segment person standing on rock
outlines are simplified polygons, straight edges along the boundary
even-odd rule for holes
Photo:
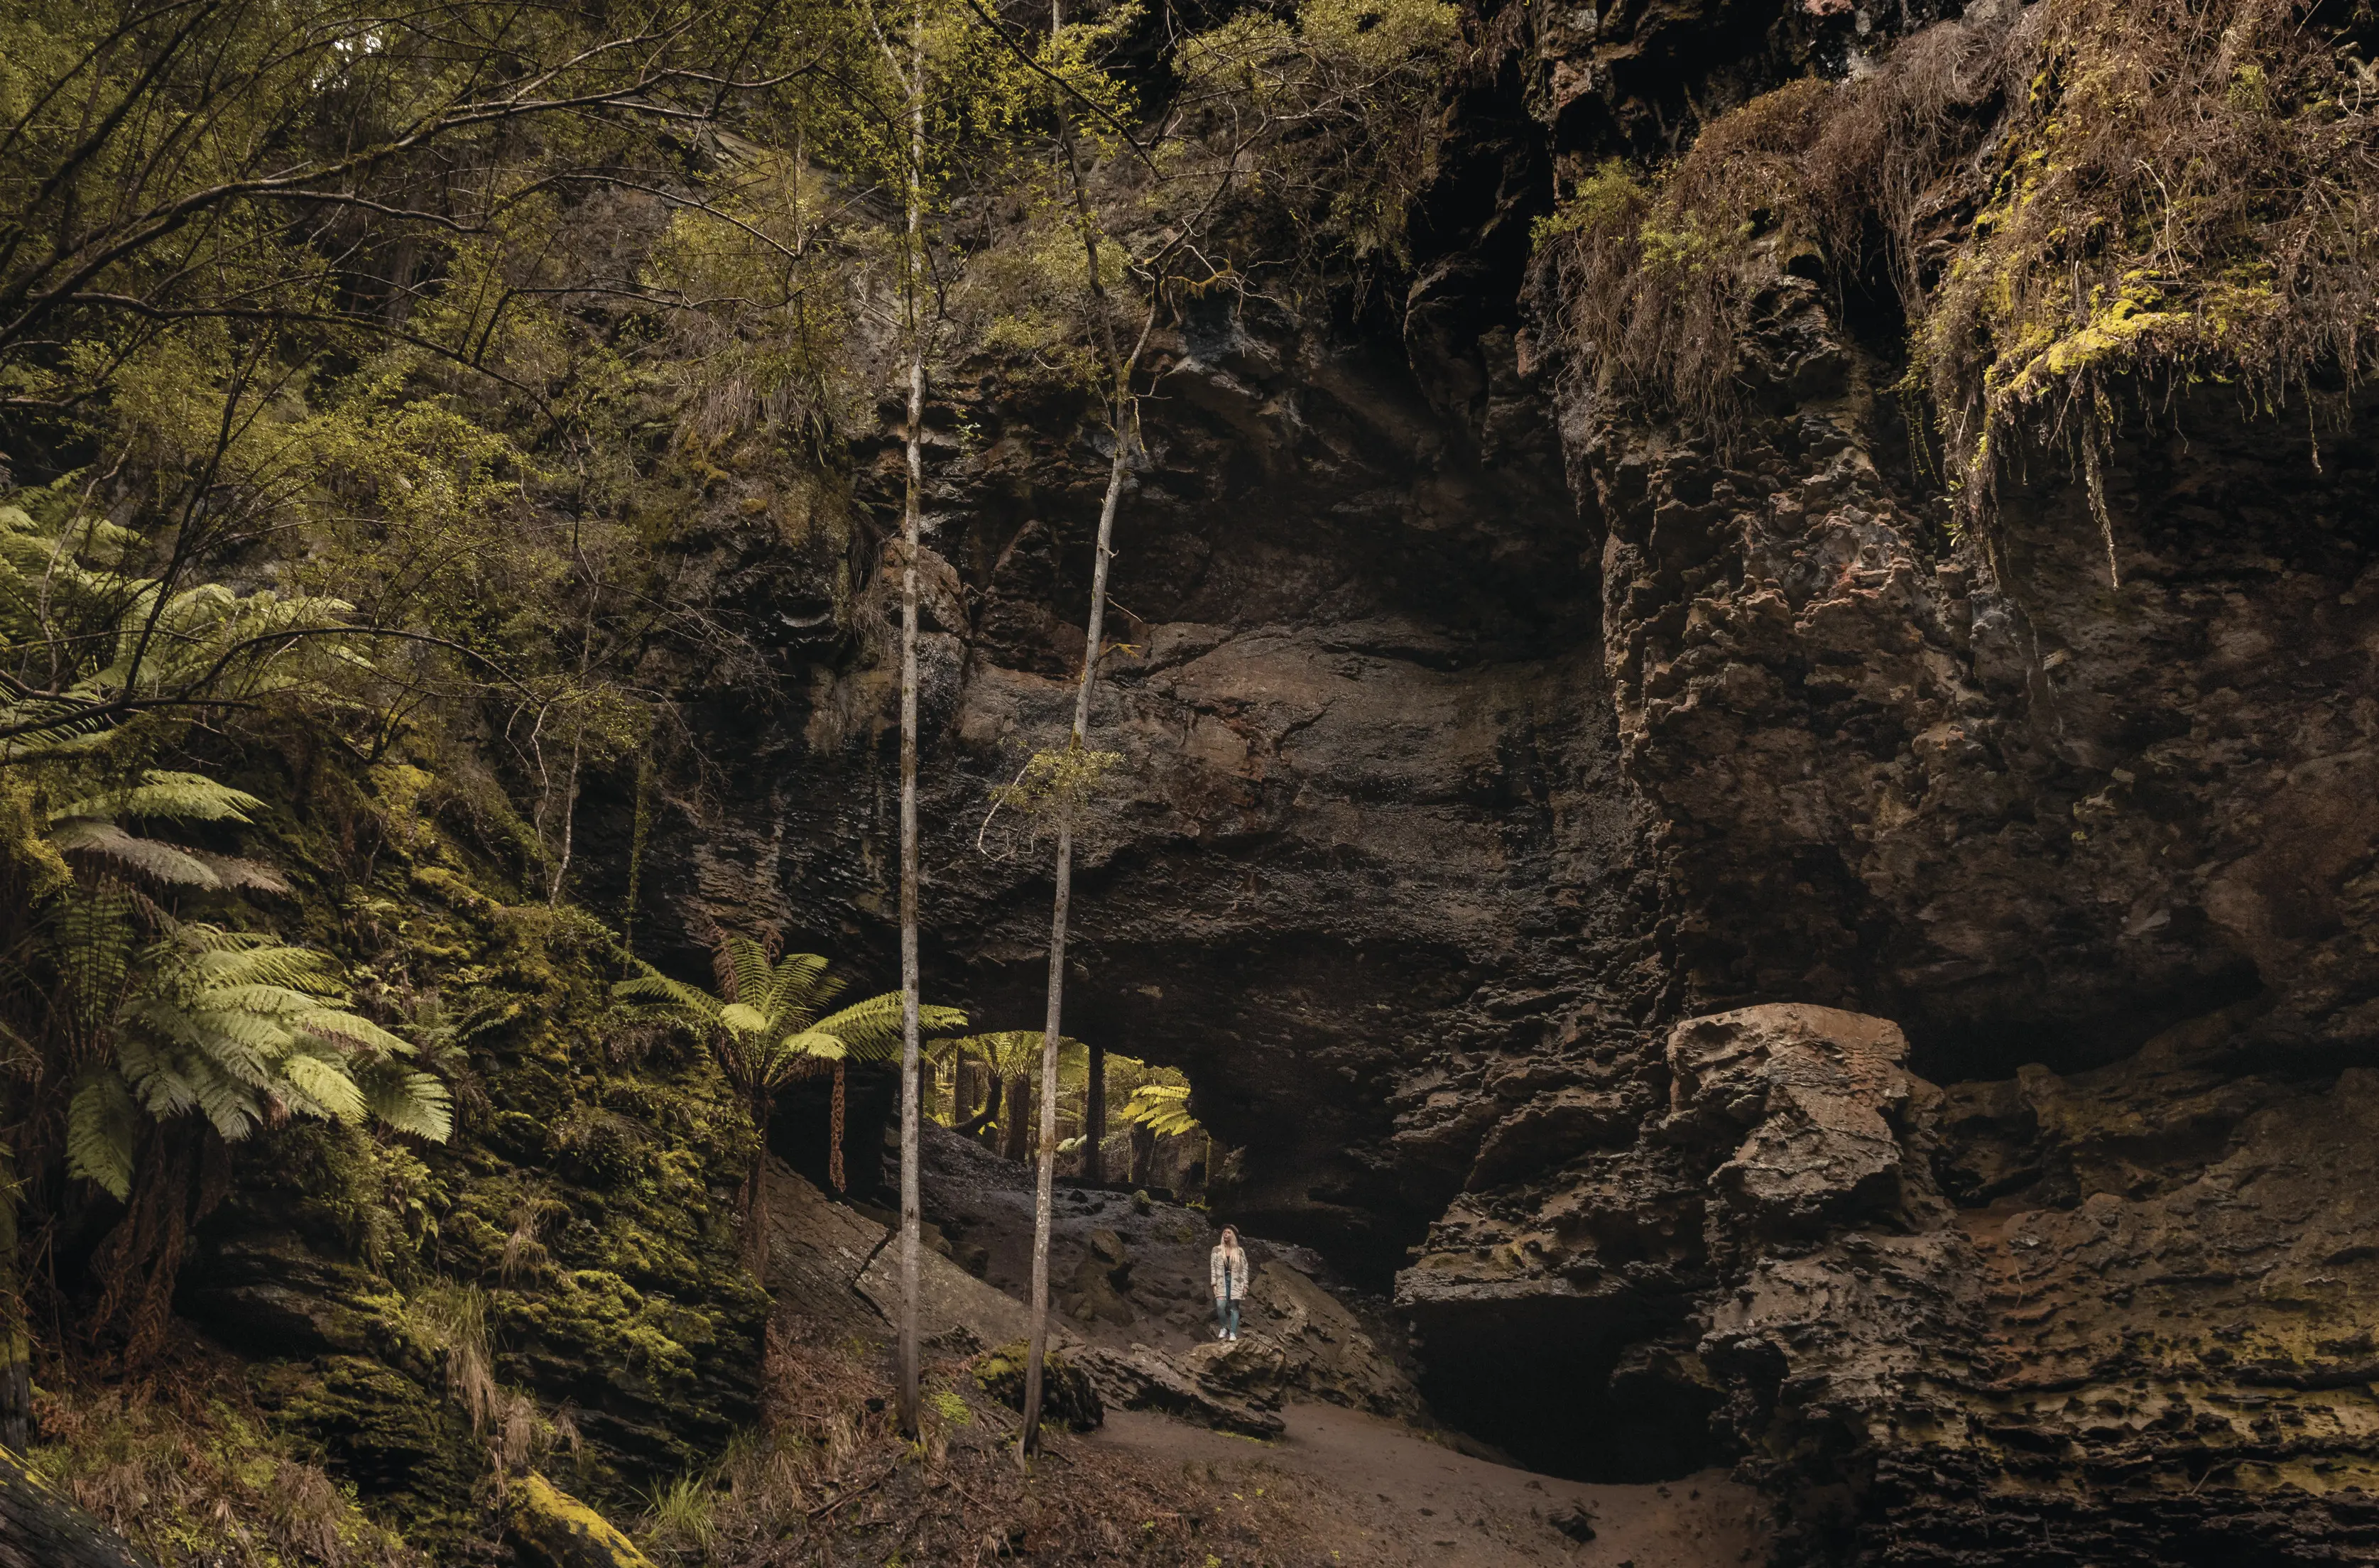
[[[1238,1336],[1238,1301],[1248,1281],[1248,1257],[1240,1246],[1236,1227],[1226,1226],[1210,1256],[1210,1280],[1216,1306],[1218,1340],[1236,1341]]]

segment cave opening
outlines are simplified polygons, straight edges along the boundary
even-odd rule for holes
[[[1688,1351],[1660,1343],[1663,1331],[1676,1327],[1642,1313],[1615,1321],[1605,1305],[1558,1296],[1423,1309],[1416,1321],[1421,1389],[1435,1412],[1455,1428],[1500,1450],[1526,1469],[1595,1484],[1642,1484],[1675,1480],[1727,1462],[1710,1422],[1721,1401]]]
[[[2095,995],[2067,994],[2064,1016],[2038,1017],[2038,996],[2011,995],[1997,1006],[1948,997],[1924,999],[1904,1010],[1912,1071],[1938,1084],[2010,1079],[2022,1067],[2037,1064],[2064,1077],[2108,1066],[2136,1054],[2149,1041],[2180,1024],[2252,1001],[2265,991],[2254,963],[2237,958],[2190,976],[2165,980],[2153,993],[2142,996],[2110,987]]]

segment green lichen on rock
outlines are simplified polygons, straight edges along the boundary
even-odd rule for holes
[[[367,1507],[424,1545],[442,1550],[494,1530],[486,1490],[500,1446],[486,1402],[513,1400],[533,1426],[567,1434],[568,1484],[598,1505],[628,1506],[658,1480],[706,1462],[755,1417],[766,1295],[739,1266],[732,1194],[751,1150],[750,1129],[706,1055],[626,1026],[610,995],[626,958],[610,931],[581,911],[525,903],[429,809],[441,791],[427,766],[382,765],[321,796],[373,819],[371,829],[334,829],[312,802],[274,816],[285,862],[317,869],[299,889],[315,939],[347,953],[368,989],[413,1015],[430,1055],[457,1084],[457,1129],[449,1146],[414,1146],[335,1128],[284,1128],[241,1148],[234,1200],[209,1227],[185,1280],[184,1311],[255,1357],[259,1397],[276,1425],[356,1489]],[[419,1333],[418,1304],[459,1285],[477,1291],[489,1343],[472,1391],[459,1387],[447,1353]],[[339,831],[380,845],[362,884],[343,875]]]
[[[594,1509],[554,1486],[544,1475],[533,1471],[508,1494],[508,1528],[548,1568],[652,1568],[649,1561],[633,1542]]]
[[[1079,1431],[1092,1429],[1104,1422],[1104,1405],[1088,1377],[1069,1363],[1062,1353],[1051,1348],[1044,1357],[1044,1416]],[[979,1388],[1011,1409],[1021,1411],[1024,1398],[1029,1346],[1020,1340],[984,1353],[975,1360],[971,1370]]]

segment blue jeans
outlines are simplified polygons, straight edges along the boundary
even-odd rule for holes
[[[1237,1298],[1227,1296],[1215,1297],[1215,1307],[1218,1330],[1226,1335],[1234,1335],[1238,1333],[1239,1324],[1239,1310]]]

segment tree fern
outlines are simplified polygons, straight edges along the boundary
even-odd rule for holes
[[[75,1097],[74,1169],[121,1197],[129,1179],[132,1140],[141,1118],[202,1117],[226,1140],[241,1139],[277,1113],[356,1125],[375,1121],[397,1132],[441,1142],[451,1134],[451,1105],[443,1084],[407,1065],[415,1048],[402,1038],[336,1004],[343,999],[336,972],[324,954],[199,923],[180,923],[139,953],[138,975],[110,1018],[110,1059],[91,1072]]]
[[[1190,1092],[1188,1086],[1150,1082],[1134,1091],[1121,1112],[1123,1121],[1143,1125],[1159,1136],[1203,1132],[1202,1125],[1190,1113],[1187,1103]]]
[[[891,992],[820,1017],[847,984],[818,954],[793,954],[772,959],[763,944],[732,935],[722,943],[714,967],[720,989],[716,994],[676,981],[638,959],[636,974],[614,986],[614,995],[632,1004],[631,1017],[687,1029],[705,1041],[728,1080],[743,1099],[765,1150],[774,1093],[791,1081],[822,1072],[834,1074],[832,1125],[842,1128],[845,1101],[844,1062],[849,1058],[880,1059],[900,1038],[901,995]],[[966,1017],[955,1008],[932,1007],[920,1009],[923,1027],[937,1032],[963,1028]],[[760,1167],[756,1163],[746,1187],[756,1251],[766,1224],[761,1203]],[[841,1186],[839,1130],[828,1159],[832,1182]]]

